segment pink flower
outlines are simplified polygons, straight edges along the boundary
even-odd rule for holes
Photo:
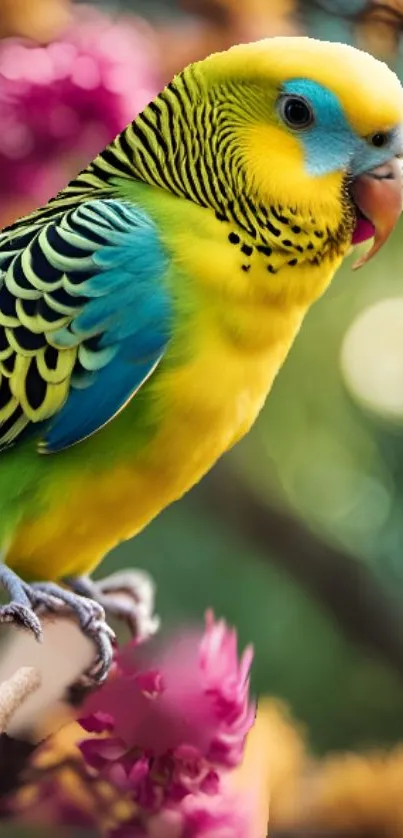
[[[254,838],[252,795],[235,794],[231,771],[242,759],[245,739],[254,721],[254,708],[249,699],[249,673],[253,652],[248,648],[238,660],[236,633],[208,612],[204,632],[182,632],[162,647],[152,640],[140,645],[132,641],[118,656],[107,684],[92,694],[85,704],[81,725],[90,735],[79,746],[83,758],[74,758],[64,765],[52,765],[41,774],[35,773],[28,782],[30,803],[18,794],[10,802],[9,813],[16,823],[30,823],[50,829],[83,827],[106,838]],[[43,748],[52,747],[52,740]]]
[[[59,39],[45,46],[15,39],[6,39],[0,42],[0,120],[2,127],[0,138],[0,202],[10,200],[10,195],[32,199],[33,205],[44,202],[59,190],[132,120],[158,92],[160,83],[156,69],[156,52],[151,33],[144,22],[133,16],[116,21],[86,6],[77,9],[74,22]]]
[[[109,838],[251,838],[250,824],[251,818],[247,800],[240,796],[220,794],[210,797],[202,795],[188,795],[179,807],[168,809],[142,823],[136,818],[110,832]]]
[[[161,651],[152,641],[141,648],[131,644],[118,656],[118,672],[114,678],[90,697],[85,706],[81,724],[86,730],[105,733],[103,737],[84,740],[80,746],[85,762],[105,779],[130,793],[142,810],[150,815],[181,806],[185,798],[196,799],[199,794],[205,802],[219,794],[221,774],[241,762],[246,735],[253,724],[255,711],[249,700],[249,671],[253,652],[249,647],[238,661],[236,633],[228,628],[224,621],[216,621],[210,611],[206,617],[206,629],[203,635],[193,632],[177,636]]]
[[[216,622],[213,614],[210,610],[206,616],[206,631],[200,645],[200,667],[203,673],[206,693],[213,701],[216,718],[220,720],[210,746],[208,757],[213,763],[236,767],[242,759],[245,737],[253,723],[255,712],[254,706],[249,704],[249,672],[253,657],[253,651],[251,645],[246,649],[238,663],[237,636],[234,629],[229,630],[224,620]]]
[[[222,794],[217,796],[206,799],[199,795],[186,798],[181,809],[182,821],[181,829],[183,838],[250,838],[250,815],[246,801],[240,796]],[[166,838],[161,830],[161,838]]]

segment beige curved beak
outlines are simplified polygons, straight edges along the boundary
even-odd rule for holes
[[[354,270],[360,268],[376,254],[387,240],[392,232],[402,212],[403,206],[403,190],[402,163],[396,157],[386,163],[356,178],[352,186],[351,193],[358,208],[371,223],[375,231],[373,244],[369,251],[365,254],[353,265]]]

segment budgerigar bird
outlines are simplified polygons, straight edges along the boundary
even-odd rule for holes
[[[160,511],[191,488],[252,426],[311,304],[323,293],[353,243],[374,237],[373,255],[388,237],[402,209],[402,192],[398,157],[403,151],[403,92],[397,77],[375,58],[348,46],[296,37],[270,39],[233,48],[187,67],[83,172],[45,206],[3,231],[0,237],[0,534],[4,560],[0,578],[11,599],[0,611],[1,621],[16,621],[40,635],[40,623],[35,610],[58,596],[74,608],[83,626],[91,616],[91,600],[79,596],[80,578],[89,574],[113,546],[143,529]],[[111,654],[100,628],[101,678],[107,670]],[[70,588],[56,585],[68,578]]]

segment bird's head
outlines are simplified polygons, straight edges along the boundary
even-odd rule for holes
[[[387,238],[395,225],[402,209],[402,182],[398,157],[403,151],[403,91],[398,79],[388,67],[371,56],[350,46],[297,37],[268,39],[260,42],[237,46],[224,53],[215,54],[190,68],[189,82],[206,91],[206,99],[213,104],[211,111],[204,110],[205,130],[211,135],[212,167],[221,172],[227,187],[237,178],[236,190],[250,197],[257,207],[273,205],[282,212],[285,208],[294,208],[303,219],[320,218],[323,228],[345,247],[374,237],[374,245],[364,261],[376,252]]]

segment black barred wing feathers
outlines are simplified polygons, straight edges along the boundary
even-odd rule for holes
[[[48,450],[58,450],[87,436],[109,421],[154,369],[163,353],[168,339],[170,304],[162,281],[167,265],[167,258],[159,241],[155,226],[145,213],[128,203],[110,199],[83,203],[51,220],[22,227],[19,232],[17,225],[0,235],[0,448],[8,447],[30,424],[45,423],[45,442]]]

